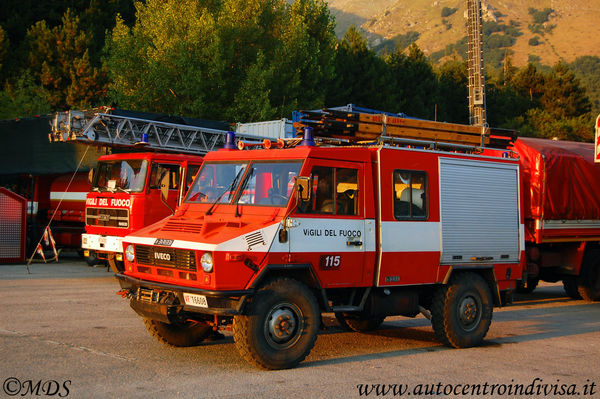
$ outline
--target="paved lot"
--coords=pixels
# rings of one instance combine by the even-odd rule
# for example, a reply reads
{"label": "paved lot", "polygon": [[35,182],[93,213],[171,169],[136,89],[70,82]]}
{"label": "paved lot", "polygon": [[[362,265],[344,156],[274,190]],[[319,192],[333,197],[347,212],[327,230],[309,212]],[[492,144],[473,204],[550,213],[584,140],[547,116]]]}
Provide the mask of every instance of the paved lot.
{"label": "paved lot", "polygon": [[[393,397],[394,390],[408,389],[405,395],[416,396],[429,393],[440,396],[487,397],[520,397],[518,389],[532,397],[557,397],[562,393],[582,397],[600,397],[600,303],[593,304],[567,299],[560,284],[540,286],[532,295],[517,297],[516,305],[495,310],[493,323],[483,347],[459,350],[443,347],[436,341],[429,322],[421,316],[414,319],[396,317],[387,319],[381,329],[367,335],[342,331],[331,317],[325,317],[329,328],[321,333],[311,354],[296,370],[262,371],[251,367],[238,355],[230,335],[224,340],[190,348],[168,348],[156,342],[146,331],[141,320],[116,293],[119,285],[105,268],[87,266],[84,262],[66,258],[58,264],[32,264],[29,275],[24,265],[0,265],[0,381],[3,385],[0,397],[8,397],[7,393],[30,397],[38,382],[40,395],[56,392],[54,396],[144,398],[166,397],[223,398],[318,398]],[[376,388],[387,395],[376,396]]]}

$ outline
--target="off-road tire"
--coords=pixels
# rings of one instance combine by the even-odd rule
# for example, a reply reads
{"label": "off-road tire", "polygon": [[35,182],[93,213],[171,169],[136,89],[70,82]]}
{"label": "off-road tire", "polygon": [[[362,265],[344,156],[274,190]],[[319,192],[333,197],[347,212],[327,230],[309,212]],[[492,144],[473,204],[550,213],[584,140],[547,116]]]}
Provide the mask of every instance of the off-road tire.
{"label": "off-road tire", "polygon": [[437,338],[445,345],[457,348],[465,348],[479,345],[489,330],[492,318],[493,306],[490,290],[484,279],[480,276],[474,273],[467,272],[454,275],[448,285],[438,288],[434,294],[431,307],[432,325]]}
{"label": "off-road tire", "polygon": [[306,285],[294,279],[280,277],[266,283],[257,293],[248,305],[246,314],[234,316],[233,333],[235,344],[241,356],[250,363],[265,369],[285,369],[294,367],[305,358],[313,347],[316,340],[321,321],[319,307],[314,295]]}
{"label": "off-road tire", "polygon": [[578,280],[576,276],[567,276],[562,280],[563,284],[563,287],[565,292],[570,298],[575,299],[581,299],[581,296],[578,289]]}
{"label": "off-road tire", "polygon": [[155,339],[168,346],[177,347],[187,347],[197,345],[211,334],[212,328],[207,324],[196,322],[190,322],[171,324],[155,320],[145,318],[144,323],[146,328]]}
{"label": "off-road tire", "polygon": [[110,268],[112,272],[116,274],[118,273],[122,273],[124,270],[124,262],[122,261],[116,260],[115,256],[113,255],[108,257],[108,263]]}
{"label": "off-road tire", "polygon": [[95,254],[91,254],[87,257],[83,256],[88,266],[92,267],[100,263],[100,261],[96,256]]}
{"label": "off-road tire", "polygon": [[343,313],[335,313],[336,318],[341,327],[345,329],[350,330],[357,332],[364,332],[371,331],[376,329],[382,324],[386,317],[369,317],[367,318],[359,316],[355,316]]}
{"label": "off-road tire", "polygon": [[540,281],[538,277],[535,277],[531,278],[531,277],[527,279],[527,287],[524,286],[522,281],[517,285],[516,290],[517,293],[526,294],[532,293],[536,288]]}
{"label": "off-road tire", "polygon": [[578,291],[582,298],[587,301],[600,301],[600,259],[594,259],[594,260],[583,265],[579,282]]}

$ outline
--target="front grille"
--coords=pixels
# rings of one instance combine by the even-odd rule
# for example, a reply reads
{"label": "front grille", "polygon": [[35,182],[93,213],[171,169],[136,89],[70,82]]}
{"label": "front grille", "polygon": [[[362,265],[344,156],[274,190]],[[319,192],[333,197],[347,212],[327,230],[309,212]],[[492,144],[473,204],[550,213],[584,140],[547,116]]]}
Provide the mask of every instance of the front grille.
{"label": "front grille", "polygon": [[176,221],[168,221],[162,229],[163,232],[172,232],[193,233],[200,233],[203,225],[200,223],[193,223]]}
{"label": "front grille", "polygon": [[137,261],[140,264],[154,266],[168,267],[196,272],[196,262],[195,251],[175,248],[159,247],[140,245],[135,245],[135,253]]}
{"label": "front grille", "polygon": [[86,208],[86,224],[92,226],[102,226],[124,228],[129,228],[129,210],[120,208]]}

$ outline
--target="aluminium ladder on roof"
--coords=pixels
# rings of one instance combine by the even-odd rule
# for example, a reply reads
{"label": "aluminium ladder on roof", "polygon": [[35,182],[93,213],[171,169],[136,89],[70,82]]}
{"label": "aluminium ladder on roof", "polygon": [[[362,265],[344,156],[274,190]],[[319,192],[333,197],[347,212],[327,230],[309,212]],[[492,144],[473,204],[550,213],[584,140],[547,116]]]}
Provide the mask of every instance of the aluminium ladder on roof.
{"label": "aluminium ladder on roof", "polygon": [[[51,142],[72,141],[101,146],[118,147],[136,147],[154,151],[185,153],[201,155],[223,147],[226,141],[227,131],[202,127],[157,121],[110,114],[112,108],[102,107],[89,110],[81,111],[74,110],[56,113],[51,123],[51,131],[49,138]],[[251,140],[263,140],[259,136],[237,133],[236,138]]]}
{"label": "aluminium ladder on roof", "polygon": [[377,140],[382,137],[389,137],[398,139],[417,140],[468,146],[502,148],[507,148],[516,137],[516,132],[498,129],[483,129],[479,126],[475,126],[426,120],[381,114],[372,114],[356,112],[346,112],[333,109],[325,109],[319,112],[311,111],[298,111],[302,114],[298,122],[294,122],[294,127],[300,132],[306,127],[313,127],[315,136],[346,140],[350,142]]}

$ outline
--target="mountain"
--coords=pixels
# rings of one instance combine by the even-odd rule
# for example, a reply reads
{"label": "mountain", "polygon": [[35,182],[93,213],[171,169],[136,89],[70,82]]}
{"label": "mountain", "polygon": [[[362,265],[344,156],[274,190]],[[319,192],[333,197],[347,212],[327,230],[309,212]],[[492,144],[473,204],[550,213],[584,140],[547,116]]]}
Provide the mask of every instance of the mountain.
{"label": "mountain", "polygon": [[[531,61],[546,65],[554,65],[559,59],[569,63],[582,56],[600,56],[600,1],[594,0],[482,0],[486,62],[492,67],[499,67],[506,53],[511,54],[512,65],[521,66]],[[383,50],[392,48],[398,44],[405,46],[414,40],[421,49],[435,61],[454,56],[464,57],[466,53],[466,0],[451,0],[329,0],[329,6],[337,22],[336,33],[341,37],[350,25],[360,27],[366,34],[372,48]]]}

